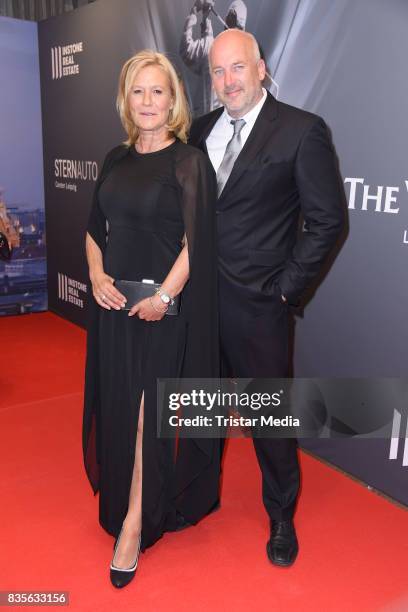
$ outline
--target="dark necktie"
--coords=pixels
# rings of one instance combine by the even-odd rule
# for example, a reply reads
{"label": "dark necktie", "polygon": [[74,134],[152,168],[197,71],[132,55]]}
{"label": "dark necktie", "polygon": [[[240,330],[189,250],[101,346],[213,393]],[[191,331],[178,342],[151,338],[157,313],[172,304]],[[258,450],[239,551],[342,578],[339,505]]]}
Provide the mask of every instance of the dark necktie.
{"label": "dark necktie", "polygon": [[217,187],[218,195],[219,197],[229,177],[236,159],[241,151],[242,146],[240,133],[245,123],[244,119],[230,121],[234,128],[234,133],[227,145],[223,159],[217,173]]}

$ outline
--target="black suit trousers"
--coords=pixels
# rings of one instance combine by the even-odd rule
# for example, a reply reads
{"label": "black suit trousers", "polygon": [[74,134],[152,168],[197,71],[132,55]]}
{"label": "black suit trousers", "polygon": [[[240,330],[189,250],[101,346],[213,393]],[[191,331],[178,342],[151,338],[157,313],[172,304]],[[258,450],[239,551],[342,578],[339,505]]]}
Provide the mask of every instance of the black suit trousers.
{"label": "black suit trousers", "polygon": [[[219,297],[220,301],[220,329],[222,376],[238,378],[285,378],[288,372],[288,359],[289,315],[288,308],[282,301],[279,293],[265,300],[249,293],[247,289],[233,284],[220,275]],[[257,458],[262,474],[262,488],[263,502],[270,519],[287,520],[293,518],[299,487],[300,479],[296,439],[254,438],[253,442]]]}

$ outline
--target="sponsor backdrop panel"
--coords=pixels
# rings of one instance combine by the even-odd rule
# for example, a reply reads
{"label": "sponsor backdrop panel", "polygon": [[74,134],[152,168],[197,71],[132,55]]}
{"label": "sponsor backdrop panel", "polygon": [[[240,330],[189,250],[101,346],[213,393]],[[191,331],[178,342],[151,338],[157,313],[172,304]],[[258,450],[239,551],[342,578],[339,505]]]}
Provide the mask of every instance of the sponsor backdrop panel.
{"label": "sponsor backdrop panel", "polygon": [[0,81],[1,85],[0,106],[0,232],[4,234],[12,250],[11,260],[7,261],[0,260],[0,315],[25,313],[47,310],[47,282],[42,149],[41,110],[37,24],[4,17],[0,17]]}
{"label": "sponsor backdrop panel", "polygon": [[[404,151],[404,113],[408,100],[408,86],[401,76],[408,45],[402,31],[408,8],[404,0],[328,3],[324,0],[251,1],[234,3],[236,20],[259,39],[272,77],[267,86],[283,100],[323,115],[334,134],[349,212],[349,234],[332,267],[324,277],[316,294],[311,293],[307,309],[296,318],[295,373],[299,376],[406,376],[408,341],[406,319],[408,289],[404,265],[408,247],[407,176]],[[216,1],[216,11],[202,29],[200,16],[191,15],[192,1],[176,0],[171,3],[122,0],[101,0],[77,11],[39,24],[43,115],[45,184],[49,258],[49,308],[78,323],[84,325],[87,274],[84,253],[84,235],[95,177],[106,152],[125,138],[114,105],[119,70],[124,60],[141,47],[149,47],[168,52],[185,80],[189,98],[196,114],[216,106],[209,84],[205,58],[212,36],[222,30],[221,20],[231,19],[230,1]],[[399,431],[403,439],[397,447],[388,440],[319,440],[304,445],[407,504],[408,459],[404,460],[406,415],[401,415]]]}
{"label": "sponsor backdrop panel", "polygon": [[[406,161],[406,109],[408,105],[408,84],[401,76],[408,47],[405,31],[408,15],[408,3],[398,0],[384,3],[379,0],[362,0],[358,2],[325,3],[321,2],[302,2],[293,23],[276,77],[284,101],[318,112],[325,117],[333,133],[344,183],[349,213],[349,234],[332,267],[304,312],[304,318],[296,319],[295,373],[300,376],[407,377],[408,351],[408,327],[405,320],[408,307],[407,260],[408,252],[408,173]],[[303,445],[404,503],[408,503],[408,465],[407,414],[396,411],[394,421],[395,440],[313,440]]]}

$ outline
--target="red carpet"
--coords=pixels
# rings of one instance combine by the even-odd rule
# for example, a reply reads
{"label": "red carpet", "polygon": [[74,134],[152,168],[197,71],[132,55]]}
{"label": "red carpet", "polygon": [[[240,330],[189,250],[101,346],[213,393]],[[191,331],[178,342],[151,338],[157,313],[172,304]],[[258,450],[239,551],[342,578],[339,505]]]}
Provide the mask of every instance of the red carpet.
{"label": "red carpet", "polygon": [[268,521],[261,502],[260,479],[251,441],[240,439],[230,440],[225,465],[222,508],[195,527],[176,534],[167,534],[142,556],[135,580],[121,592],[110,585],[108,571],[113,541],[97,523],[98,498],[93,496],[82,466],[81,443],[82,394],[85,335],[82,330],[50,313],[0,318],[2,357],[0,375],[1,537],[0,590],[38,591],[69,590],[71,610],[107,611],[136,610],[143,612],[226,611],[378,611],[397,612],[408,611],[408,581],[406,575],[406,560],[408,556],[408,513],[343,475],[302,453],[303,492],[296,518],[300,547],[298,560],[291,569],[274,568],[267,559],[264,547],[268,536]]}

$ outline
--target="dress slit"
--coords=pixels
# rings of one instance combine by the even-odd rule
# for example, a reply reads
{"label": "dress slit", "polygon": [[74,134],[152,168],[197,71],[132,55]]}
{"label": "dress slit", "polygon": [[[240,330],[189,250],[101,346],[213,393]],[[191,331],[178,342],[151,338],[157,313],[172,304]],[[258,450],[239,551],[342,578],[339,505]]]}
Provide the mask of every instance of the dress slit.
{"label": "dress slit", "polygon": [[[137,479],[134,484],[133,480],[135,476],[135,469],[137,458],[138,439],[140,434],[139,429],[139,423],[140,419],[141,411],[143,411],[142,416],[144,424],[144,388],[141,394],[139,405],[136,432],[134,451],[133,456],[134,454],[133,466],[132,466],[128,500],[129,499],[127,513],[131,508],[133,512],[137,509],[132,507],[132,496],[136,495],[138,487]],[[142,435],[141,462],[139,478],[141,478],[140,494],[141,498],[140,505],[140,510],[141,512],[143,501],[143,451],[144,441],[143,439],[144,427],[142,424]],[[141,529],[143,529],[143,525],[141,522]]]}

